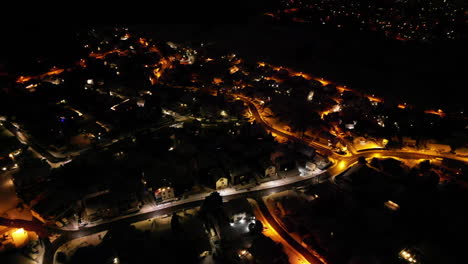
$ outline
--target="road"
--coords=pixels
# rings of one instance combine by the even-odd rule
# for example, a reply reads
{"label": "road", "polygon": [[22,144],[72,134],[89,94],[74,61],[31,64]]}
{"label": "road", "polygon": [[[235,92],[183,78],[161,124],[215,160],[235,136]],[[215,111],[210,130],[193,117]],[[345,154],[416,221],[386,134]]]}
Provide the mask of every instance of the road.
{"label": "road", "polygon": [[263,223],[264,227],[263,234],[270,238],[274,241],[282,244],[284,249],[289,257],[290,264],[322,264],[323,262],[309,252],[304,248],[300,246],[297,242],[274,221],[263,203],[255,200],[249,198],[249,202],[251,203],[256,218]]}
{"label": "road", "polygon": [[[356,163],[360,155],[366,158],[381,157],[397,157],[403,159],[431,159],[442,156],[428,153],[399,151],[395,150],[371,150],[358,152],[352,151],[347,155],[341,155],[333,151],[328,147],[318,143],[301,139],[292,134],[272,126],[264,120],[255,104],[251,99],[241,95],[235,95],[247,104],[255,120],[267,130],[289,140],[303,143],[313,147],[321,154],[329,156],[336,163],[325,171],[333,182],[335,177],[343,172]],[[52,229],[62,235],[52,243],[46,244],[46,250],[43,263],[52,264],[55,251],[62,245],[70,240],[110,229],[113,226],[121,224],[128,224],[166,214],[171,214],[176,211],[200,205],[204,197],[198,199],[178,204],[170,205],[163,208],[157,208],[152,211],[120,219],[115,221],[103,223],[92,227],[84,228],[78,231],[62,230]],[[324,263],[314,256],[306,249],[300,245],[284,230],[272,219],[267,210],[262,210],[260,203],[260,209],[263,213],[263,217],[266,224],[272,228],[271,232],[273,232],[278,235],[277,239],[285,245],[297,257],[298,263]],[[283,182],[261,190],[252,190],[223,195],[223,199],[228,200],[241,197],[261,197],[276,192],[287,190],[294,186],[300,186],[311,179],[305,179],[293,183]],[[63,158],[58,158],[52,155],[47,151],[31,141],[26,136],[25,141],[42,155],[46,157],[50,162],[55,163],[63,162]],[[9,129],[14,131],[19,138],[22,134],[11,124],[9,124]],[[451,156],[446,158],[450,158],[460,160],[467,162],[466,158]],[[173,124],[169,122],[157,129]],[[115,142],[105,144],[106,146]]]}
{"label": "road", "polygon": [[[381,157],[397,157],[403,159],[432,159],[441,156],[437,155],[417,152],[410,152],[393,150],[375,150],[363,151],[359,153],[352,153],[349,155],[341,155],[336,153],[320,144],[313,142],[308,142],[298,138],[293,135],[272,127],[264,121],[254,103],[244,97],[242,100],[246,102],[257,122],[263,125],[266,129],[290,140],[302,142],[315,148],[322,154],[327,155],[332,159],[335,160],[335,164],[329,168],[326,172],[332,181],[338,175],[342,173],[358,161],[360,155],[366,158]],[[55,251],[63,244],[73,239],[110,229],[113,226],[121,224],[127,224],[152,218],[166,214],[171,214],[176,211],[200,205],[204,197],[198,199],[193,201],[180,204],[170,205],[164,208],[156,208],[155,210],[145,213],[94,226],[76,231],[54,230],[62,234],[60,237],[52,243],[47,244],[44,260],[44,264],[52,264]],[[304,258],[310,263],[322,263],[306,249],[293,240],[286,231],[281,228],[273,219],[269,219],[267,210],[261,210],[267,223],[281,238],[283,242],[288,244],[290,248],[292,248],[299,259]],[[287,190],[294,186],[301,186],[311,179],[307,179],[291,183],[280,184],[261,190],[252,190],[223,196],[223,200],[228,200],[243,197],[254,197],[258,198],[276,192]],[[449,157],[455,159],[467,162],[465,158],[457,157]]]}
{"label": "road", "polygon": [[343,156],[334,152],[327,147],[321,144],[315,142],[311,142],[300,139],[295,136],[291,134],[276,128],[274,128],[264,120],[262,116],[261,116],[257,107],[250,99],[244,96],[240,95],[234,95],[239,98],[246,103],[250,110],[256,121],[263,125],[265,129],[274,133],[291,141],[304,143],[313,147],[317,149],[318,152],[324,155],[331,156]]}
{"label": "road", "polygon": [[[149,212],[120,219],[116,221],[109,222],[86,228],[82,228],[78,231],[59,230],[55,229],[50,231],[58,232],[62,235],[52,243],[46,246],[46,253],[44,259],[44,264],[52,264],[55,251],[62,245],[70,240],[110,229],[113,226],[121,224],[127,224],[148,219],[167,214],[171,214],[176,211],[197,206],[202,203],[204,196],[200,196],[199,198],[193,201],[172,205],[165,206],[164,208],[157,208]],[[286,182],[260,190],[245,190],[234,194],[224,195],[223,198],[224,201],[242,197],[246,198],[251,197],[258,198],[278,192],[289,190],[293,187],[300,186],[313,181],[312,178],[302,180],[291,183]],[[408,153],[395,151],[377,150],[360,154],[368,159],[375,156],[394,156],[402,158],[415,159],[433,159],[434,155],[429,155],[417,153]],[[338,175],[345,171],[356,162],[359,156],[352,156],[344,159],[336,163],[325,172],[332,180]],[[286,232],[272,219],[265,218],[268,222],[283,239],[289,243]],[[308,251],[296,243],[292,242],[289,245],[293,247],[298,252]]]}
{"label": "road", "polygon": [[[198,206],[202,203],[204,196],[196,200],[189,202],[163,208],[157,208],[152,211],[138,215],[134,215],[114,221],[105,223],[91,227],[84,227],[77,231],[54,229],[50,229],[51,231],[60,233],[62,235],[54,241],[46,246],[46,251],[43,264],[52,264],[55,251],[63,244],[73,239],[89,235],[110,229],[113,226],[117,226],[123,224],[128,224],[149,219],[167,214],[171,214],[177,211]],[[314,181],[310,178],[304,180],[277,186],[260,190],[246,191],[242,191],[238,193],[223,196],[223,201],[228,201],[232,199],[252,197],[259,198],[274,193],[288,190],[296,186],[300,186],[308,182]],[[205,196],[209,195],[208,192]]]}

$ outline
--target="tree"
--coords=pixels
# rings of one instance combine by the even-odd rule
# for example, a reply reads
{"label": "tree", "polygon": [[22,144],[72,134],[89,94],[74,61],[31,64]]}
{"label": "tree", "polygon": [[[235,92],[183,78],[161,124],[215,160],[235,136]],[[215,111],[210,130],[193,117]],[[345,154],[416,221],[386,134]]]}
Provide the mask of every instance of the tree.
{"label": "tree", "polygon": [[172,214],[171,223],[171,229],[174,234],[180,233],[179,232],[181,228],[180,218],[175,212]]}
{"label": "tree", "polygon": [[60,263],[66,263],[67,261],[67,255],[63,252],[58,252],[56,256],[56,261]]}
{"label": "tree", "polygon": [[358,163],[361,164],[366,164],[367,162],[365,157],[364,156],[360,156],[358,159]]}
{"label": "tree", "polygon": [[260,235],[262,233],[263,229],[263,225],[261,221],[257,220],[256,219],[255,223],[250,223],[249,226],[249,230],[252,234],[256,235]]}
{"label": "tree", "polygon": [[220,216],[221,214],[222,208],[222,204],[223,204],[221,195],[217,192],[213,192],[208,196],[205,199],[201,207],[201,208],[200,212],[202,217],[206,219],[208,217],[213,217],[215,218]]}
{"label": "tree", "polygon": [[222,199],[221,195],[217,192],[214,192],[205,198],[205,199],[202,205],[202,207],[201,209],[208,213],[213,213],[221,209],[222,207]]}
{"label": "tree", "polygon": [[420,168],[423,172],[429,171],[431,167],[430,161],[429,160],[425,160],[423,161],[419,164]]}

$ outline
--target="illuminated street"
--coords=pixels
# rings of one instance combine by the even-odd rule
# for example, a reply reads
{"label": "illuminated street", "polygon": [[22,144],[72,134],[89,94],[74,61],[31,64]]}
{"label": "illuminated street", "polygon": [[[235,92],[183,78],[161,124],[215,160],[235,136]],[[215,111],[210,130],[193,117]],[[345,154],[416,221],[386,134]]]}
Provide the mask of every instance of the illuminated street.
{"label": "illuminated street", "polygon": [[468,237],[467,216],[462,209],[468,198],[468,142],[466,109],[457,96],[462,67],[455,67],[454,59],[464,59],[460,3],[430,0],[428,4],[417,1],[385,1],[363,5],[353,0],[348,3],[333,0],[308,3],[285,1],[265,4],[246,20],[246,24],[112,25],[63,25],[68,29],[13,26],[5,34],[9,52],[0,61],[0,263],[74,264],[89,263],[139,264],[154,258],[163,263],[312,264],[355,263],[455,263],[454,259],[464,259],[462,244],[453,242]]}

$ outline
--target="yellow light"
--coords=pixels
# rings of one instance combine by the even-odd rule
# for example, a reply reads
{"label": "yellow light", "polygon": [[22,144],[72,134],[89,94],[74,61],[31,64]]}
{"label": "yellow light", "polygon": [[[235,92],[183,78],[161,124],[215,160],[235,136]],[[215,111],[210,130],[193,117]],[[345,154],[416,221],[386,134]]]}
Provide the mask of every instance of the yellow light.
{"label": "yellow light", "polygon": [[19,229],[18,229],[14,232],[13,233],[14,235],[21,234],[25,232],[24,229],[25,228],[21,228]]}
{"label": "yellow light", "polygon": [[20,228],[18,229],[12,233],[12,235],[13,241],[16,247],[20,247],[24,245],[27,241],[28,237],[28,233],[22,228]]}
{"label": "yellow light", "polygon": [[340,161],[338,166],[340,170],[345,168],[346,166],[346,162],[344,161]]}

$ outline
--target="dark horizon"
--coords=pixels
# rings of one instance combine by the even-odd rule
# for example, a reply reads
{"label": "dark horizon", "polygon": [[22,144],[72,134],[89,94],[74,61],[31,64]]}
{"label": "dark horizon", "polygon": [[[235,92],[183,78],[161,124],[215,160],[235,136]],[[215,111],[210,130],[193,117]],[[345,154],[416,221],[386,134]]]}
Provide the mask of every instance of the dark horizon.
{"label": "dark horizon", "polygon": [[[247,57],[295,68],[302,71],[341,83],[348,86],[399,101],[403,101],[427,108],[434,107],[458,111],[465,106],[463,88],[466,84],[465,75],[468,70],[466,63],[468,55],[464,50],[467,43],[463,40],[429,43],[411,42],[407,43],[374,37],[365,33],[350,31],[336,31],[326,32],[313,26],[299,25],[291,31],[287,24],[266,22],[265,17],[259,15],[250,17],[244,23],[216,25],[212,24],[128,25],[134,30],[139,31],[160,41],[179,41],[189,43],[211,42],[218,49],[228,52],[236,52]],[[2,56],[7,70],[14,74],[28,74],[27,69],[35,64],[32,59],[38,58],[51,64],[65,65],[77,58],[82,48],[78,44],[77,32],[87,29],[91,26],[75,25],[64,25],[67,30],[39,25],[24,25],[6,33],[13,41],[7,43],[8,53]],[[100,25],[96,27],[108,27],[113,25]]]}

